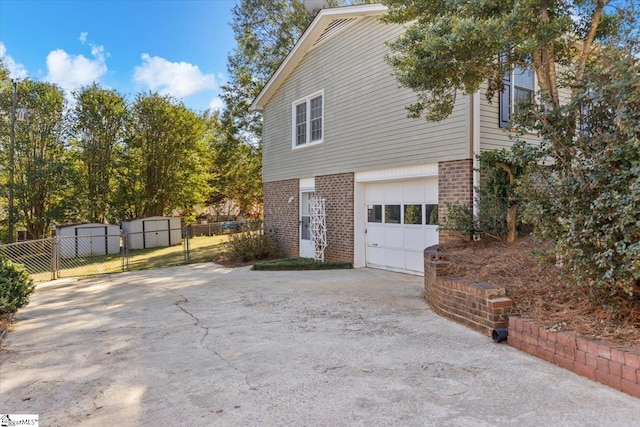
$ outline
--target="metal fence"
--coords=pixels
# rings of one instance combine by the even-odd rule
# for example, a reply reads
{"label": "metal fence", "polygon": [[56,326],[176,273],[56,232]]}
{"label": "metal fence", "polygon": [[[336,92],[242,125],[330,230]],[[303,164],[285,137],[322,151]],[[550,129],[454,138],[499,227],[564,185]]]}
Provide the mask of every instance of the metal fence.
{"label": "metal fence", "polygon": [[87,276],[126,271],[165,267],[197,262],[211,262],[222,250],[223,236],[236,232],[260,228],[260,223],[242,224],[239,228],[223,229],[220,224],[194,225],[178,229],[158,230],[135,233],[123,233],[115,235],[94,235],[58,236],[51,238],[0,245],[0,254],[17,263],[24,265],[36,283],[64,277]]}

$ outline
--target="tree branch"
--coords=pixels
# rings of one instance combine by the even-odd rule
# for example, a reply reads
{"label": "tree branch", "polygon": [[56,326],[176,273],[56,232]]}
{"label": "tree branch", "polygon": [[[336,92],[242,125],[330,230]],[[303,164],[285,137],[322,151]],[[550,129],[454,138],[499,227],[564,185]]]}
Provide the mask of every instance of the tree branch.
{"label": "tree branch", "polygon": [[579,62],[577,65],[577,71],[575,80],[574,89],[579,85],[584,77],[586,63],[591,52],[593,44],[599,24],[601,20],[603,8],[610,2],[607,0],[597,0],[595,9],[592,16],[590,29],[584,42]]}

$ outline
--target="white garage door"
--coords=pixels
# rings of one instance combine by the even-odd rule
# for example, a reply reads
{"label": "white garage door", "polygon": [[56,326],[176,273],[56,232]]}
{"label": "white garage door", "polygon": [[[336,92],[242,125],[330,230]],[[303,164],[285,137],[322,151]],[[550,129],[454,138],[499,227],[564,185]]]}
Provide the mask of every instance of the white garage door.
{"label": "white garage door", "polygon": [[435,222],[437,214],[437,177],[416,180],[366,184],[366,264],[370,267],[415,274],[422,274],[424,270],[423,253],[425,248],[438,243],[438,231]]}

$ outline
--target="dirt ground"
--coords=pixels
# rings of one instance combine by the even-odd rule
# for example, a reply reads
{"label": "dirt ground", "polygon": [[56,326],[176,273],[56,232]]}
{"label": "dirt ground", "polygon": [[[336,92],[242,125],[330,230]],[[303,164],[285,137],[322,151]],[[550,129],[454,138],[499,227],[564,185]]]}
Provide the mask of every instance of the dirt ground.
{"label": "dirt ground", "polygon": [[636,348],[640,348],[640,312],[630,316],[624,321],[620,321],[593,296],[589,296],[589,290],[578,284],[560,267],[556,265],[555,259],[550,250],[550,244],[540,243],[528,236],[519,239],[512,244],[488,238],[477,241],[465,241],[458,239],[441,245],[441,250],[448,255],[450,263],[447,269],[447,274],[468,279],[486,282],[505,287],[507,295],[515,301],[515,314],[521,316],[535,319],[537,323],[553,330],[572,331],[588,337]]}

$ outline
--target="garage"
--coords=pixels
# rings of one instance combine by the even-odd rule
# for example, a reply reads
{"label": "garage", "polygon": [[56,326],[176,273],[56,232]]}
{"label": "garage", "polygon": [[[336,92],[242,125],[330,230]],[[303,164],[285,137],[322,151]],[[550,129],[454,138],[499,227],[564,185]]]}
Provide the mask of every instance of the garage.
{"label": "garage", "polygon": [[413,274],[424,274],[423,253],[425,248],[438,243],[437,209],[438,197],[438,177],[429,178],[400,181],[367,183],[365,187],[366,218],[365,222],[366,266],[370,267]]}

